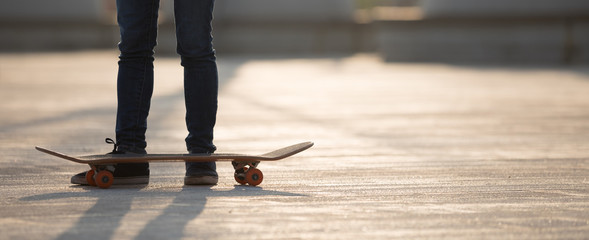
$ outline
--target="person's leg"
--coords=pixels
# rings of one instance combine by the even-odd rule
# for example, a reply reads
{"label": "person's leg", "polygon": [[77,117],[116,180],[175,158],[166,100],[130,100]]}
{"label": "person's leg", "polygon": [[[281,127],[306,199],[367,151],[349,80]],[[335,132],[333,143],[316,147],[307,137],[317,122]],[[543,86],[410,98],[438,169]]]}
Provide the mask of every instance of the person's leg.
{"label": "person's leg", "polygon": [[[187,150],[191,153],[212,153],[217,149],[213,143],[213,130],[216,120],[218,88],[218,77],[215,53],[212,44],[212,25],[214,0],[174,0],[177,42],[177,51],[181,58],[181,63],[184,68],[184,81],[186,112],[186,123],[189,134],[186,139]],[[185,184],[216,184],[217,180],[216,166],[214,162],[208,163],[186,163],[186,171]]]}
{"label": "person's leg", "polygon": [[[120,56],[117,80],[117,96],[118,100],[116,126],[116,144],[113,154],[127,152],[144,154],[146,146],[145,133],[147,126],[147,120],[153,88],[153,50],[156,44],[157,23],[159,0],[117,0],[117,18],[120,29],[121,40],[119,44]],[[149,180],[149,163],[139,163],[137,164],[117,164],[114,173],[114,184],[146,184]],[[73,176],[70,181],[74,184],[88,184],[85,177],[86,171]]]}
{"label": "person's leg", "polygon": [[145,153],[146,144],[145,137],[147,126],[147,118],[150,107],[150,102],[153,90],[153,74],[154,48],[156,44],[158,9],[160,0],[117,0],[117,18],[120,29],[121,40],[119,44],[120,56],[117,83],[117,97],[118,101],[116,127],[116,140],[119,145],[119,150],[138,153]]}

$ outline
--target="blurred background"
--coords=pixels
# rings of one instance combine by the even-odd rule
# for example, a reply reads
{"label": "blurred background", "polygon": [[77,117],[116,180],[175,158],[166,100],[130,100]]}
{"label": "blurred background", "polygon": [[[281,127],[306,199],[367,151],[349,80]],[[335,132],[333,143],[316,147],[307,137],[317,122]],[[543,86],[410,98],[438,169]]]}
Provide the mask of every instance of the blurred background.
{"label": "blurred background", "polygon": [[[214,29],[215,43],[218,54],[347,54],[361,52],[375,52],[388,61],[435,62],[468,62],[579,64],[589,62],[589,0],[493,0],[248,0],[216,0]],[[69,50],[115,48],[118,40],[115,0],[0,0],[0,52],[58,51]],[[156,51],[160,54],[175,54],[172,0],[162,0],[158,44]]]}

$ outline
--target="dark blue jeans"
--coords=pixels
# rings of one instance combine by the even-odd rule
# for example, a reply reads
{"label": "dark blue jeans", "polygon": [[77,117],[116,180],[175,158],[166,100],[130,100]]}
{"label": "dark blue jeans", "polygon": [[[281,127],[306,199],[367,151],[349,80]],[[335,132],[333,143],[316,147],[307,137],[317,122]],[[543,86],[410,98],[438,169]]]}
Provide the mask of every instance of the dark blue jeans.
{"label": "dark blue jeans", "polygon": [[[159,0],[117,0],[117,18],[120,29],[121,40],[119,44],[120,56],[117,83],[117,95],[118,101],[116,127],[116,136],[120,150],[144,153],[147,145],[145,135],[154,81],[153,65],[154,59],[154,50],[156,43]],[[174,4],[177,44],[177,52],[181,57],[181,64],[184,68],[184,90],[186,110],[186,123],[189,134],[185,140],[189,152],[214,152],[216,148],[213,143],[213,128],[216,121],[218,86],[218,77],[215,54],[212,44],[212,25],[214,0],[175,0]]]}

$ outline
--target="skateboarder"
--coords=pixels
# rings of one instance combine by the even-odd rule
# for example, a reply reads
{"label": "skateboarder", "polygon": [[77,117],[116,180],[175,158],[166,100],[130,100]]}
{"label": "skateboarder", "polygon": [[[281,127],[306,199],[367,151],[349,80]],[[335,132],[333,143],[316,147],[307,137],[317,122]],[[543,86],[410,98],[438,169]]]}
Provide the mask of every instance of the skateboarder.
{"label": "skateboarder", "polygon": [[[116,0],[117,18],[120,30],[121,40],[118,46],[120,51],[117,81],[117,96],[118,100],[116,124],[116,137],[115,148],[112,153],[134,153],[145,154],[147,145],[145,135],[154,81],[153,64],[156,41],[159,0]],[[216,149],[213,140],[213,129],[216,120],[218,85],[218,77],[215,53],[212,46],[212,25],[214,0],[174,0],[174,8],[177,44],[177,52],[181,57],[181,64],[184,68],[184,88],[186,111],[186,123],[189,134],[185,140],[189,153],[213,153]],[[184,183],[188,185],[215,185],[218,180],[215,162],[187,163]],[[114,184],[147,184],[149,180],[149,163],[135,163],[133,164],[118,164],[114,173]],[[75,184],[86,184],[85,171],[72,177],[71,182]]]}

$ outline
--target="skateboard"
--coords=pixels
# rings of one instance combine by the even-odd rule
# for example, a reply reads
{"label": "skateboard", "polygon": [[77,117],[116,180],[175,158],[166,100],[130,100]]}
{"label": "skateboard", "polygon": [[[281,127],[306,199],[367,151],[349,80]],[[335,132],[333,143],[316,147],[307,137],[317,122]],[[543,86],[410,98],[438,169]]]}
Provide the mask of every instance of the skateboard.
{"label": "skateboard", "polygon": [[277,161],[301,152],[313,146],[313,142],[304,142],[282,148],[260,155],[235,154],[231,153],[193,154],[110,154],[75,156],[71,156],[44,148],[38,146],[34,147],[41,152],[77,163],[88,164],[91,168],[86,174],[86,179],[90,185],[97,186],[101,188],[109,188],[114,181],[113,174],[117,164],[122,163],[168,162],[200,162],[223,161],[231,161],[235,170],[234,177],[237,182],[243,185],[248,184],[252,186],[257,186],[263,181],[263,174],[257,167],[261,161]]}

